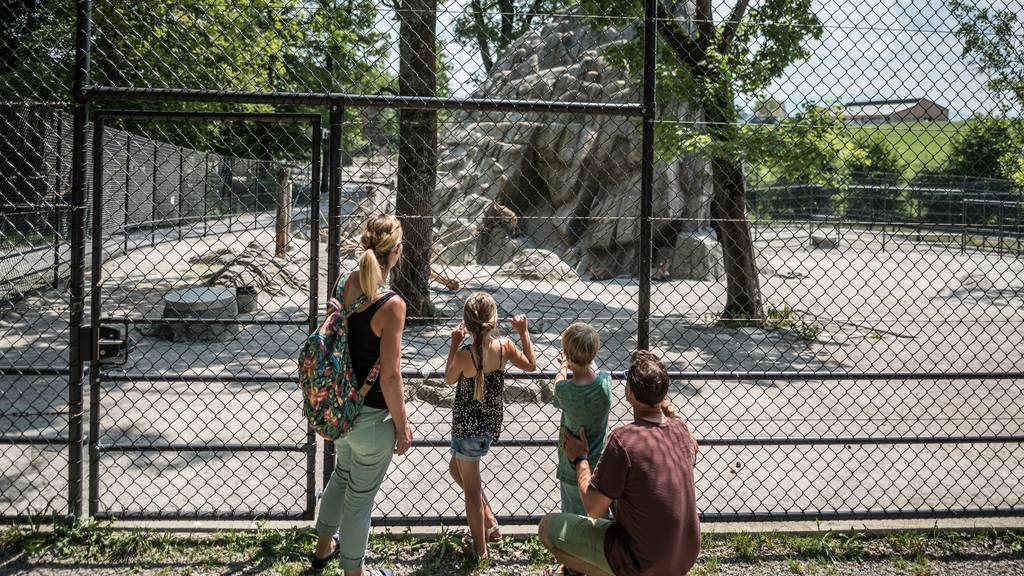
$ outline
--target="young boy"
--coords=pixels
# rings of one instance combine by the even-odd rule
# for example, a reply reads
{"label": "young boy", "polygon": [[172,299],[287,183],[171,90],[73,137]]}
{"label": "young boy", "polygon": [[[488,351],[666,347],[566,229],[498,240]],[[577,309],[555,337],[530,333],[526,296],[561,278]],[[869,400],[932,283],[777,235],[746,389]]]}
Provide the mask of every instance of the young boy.
{"label": "young boy", "polygon": [[[562,335],[562,351],[559,356],[560,366],[555,378],[553,406],[562,409],[561,430],[578,431],[581,427],[585,428],[589,449],[586,460],[595,467],[603,452],[611,403],[610,375],[607,371],[595,372],[592,364],[598,353],[600,346],[599,333],[586,323],[576,323],[569,326]],[[557,477],[560,482],[562,511],[586,516],[587,512],[580,497],[574,464],[567,459],[563,447],[559,442]],[[572,378],[567,380],[567,373],[572,370]]]}

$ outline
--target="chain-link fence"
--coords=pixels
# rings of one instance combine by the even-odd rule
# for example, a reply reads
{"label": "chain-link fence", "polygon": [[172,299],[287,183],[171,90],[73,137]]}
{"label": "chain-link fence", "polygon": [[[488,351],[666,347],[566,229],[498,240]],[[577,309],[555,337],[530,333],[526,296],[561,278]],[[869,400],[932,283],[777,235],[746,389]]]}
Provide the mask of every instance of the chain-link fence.
{"label": "chain-link fence", "polygon": [[3,263],[9,296],[0,309],[1,516],[88,514],[125,518],[311,518],[334,453],[308,431],[300,412],[294,360],[336,280],[355,267],[361,223],[372,213],[395,212],[402,218],[408,249],[392,284],[409,303],[402,362],[415,448],[392,464],[374,513],[381,524],[451,523],[463,515],[461,495],[447,473],[453,390],[440,382],[450,338],[468,294],[481,289],[495,296],[502,316],[528,314],[540,371],[507,374],[503,434],[482,468],[489,499],[502,521],[529,522],[557,508],[556,453],[560,413],[550,402],[561,331],[577,320],[595,325],[603,342],[596,364],[614,377],[612,428],[631,419],[620,380],[633,349],[655,349],[672,373],[671,398],[695,428],[702,447],[697,466],[698,505],[706,520],[1020,515],[1024,371],[1021,140],[1019,73],[1017,3],[980,9],[957,2],[901,3],[645,1],[519,2],[198,2],[185,5],[81,1],[27,3],[12,21],[0,90],[12,104],[4,109]]}

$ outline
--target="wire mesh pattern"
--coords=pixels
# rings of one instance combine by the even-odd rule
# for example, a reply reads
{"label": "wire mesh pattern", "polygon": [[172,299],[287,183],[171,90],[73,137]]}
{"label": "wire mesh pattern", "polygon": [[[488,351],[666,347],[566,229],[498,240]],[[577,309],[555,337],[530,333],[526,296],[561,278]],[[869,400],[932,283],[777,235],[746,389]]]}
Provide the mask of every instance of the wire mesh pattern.
{"label": "wire mesh pattern", "polygon": [[[613,372],[612,428],[632,419],[621,376],[636,348],[656,350],[672,373],[671,399],[694,426],[702,446],[697,468],[698,505],[705,519],[928,517],[1021,514],[1024,336],[1024,172],[1019,2],[977,7],[955,0],[918,3],[661,0],[432,2],[427,0],[138,3],[83,1],[22,3],[7,20],[0,69],[0,207],[0,466],[0,517],[81,514],[145,518],[311,518],[334,455],[306,429],[295,384],[295,357],[336,280],[356,268],[362,221],[384,210],[401,216],[407,257],[391,279],[409,305],[403,352],[407,407],[416,443],[408,456],[395,459],[377,500],[374,519],[383,524],[451,523],[463,517],[462,496],[447,474],[453,390],[440,382],[451,334],[469,294],[480,289],[495,296],[501,318],[526,313],[538,355],[538,373],[508,375],[503,435],[482,468],[489,499],[502,521],[530,522],[559,507],[555,468],[560,415],[550,402],[562,330],[580,320],[597,327],[603,344],[594,365]],[[114,328],[126,344],[113,362],[98,355],[111,342],[90,325]],[[504,320],[500,334],[518,339]]]}

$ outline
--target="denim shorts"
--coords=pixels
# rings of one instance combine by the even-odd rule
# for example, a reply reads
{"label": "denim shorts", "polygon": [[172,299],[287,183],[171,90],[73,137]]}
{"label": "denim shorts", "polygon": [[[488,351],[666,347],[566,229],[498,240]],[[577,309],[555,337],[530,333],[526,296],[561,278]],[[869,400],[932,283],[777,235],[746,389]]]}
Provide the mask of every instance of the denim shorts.
{"label": "denim shorts", "polygon": [[490,436],[486,435],[463,438],[452,438],[451,445],[451,453],[455,458],[466,461],[478,461],[488,453],[492,441]]}

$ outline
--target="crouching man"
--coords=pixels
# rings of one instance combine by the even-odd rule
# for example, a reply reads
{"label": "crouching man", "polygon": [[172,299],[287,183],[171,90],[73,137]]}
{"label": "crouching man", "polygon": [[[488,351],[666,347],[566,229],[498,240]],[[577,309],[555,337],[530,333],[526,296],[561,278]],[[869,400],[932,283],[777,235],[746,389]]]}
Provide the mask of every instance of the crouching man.
{"label": "crouching man", "polygon": [[[604,451],[592,475],[587,459],[588,449],[585,431],[562,431],[565,454],[576,469],[579,491],[589,516],[564,513],[549,514],[540,522],[539,535],[544,545],[568,571],[595,576],[679,576],[688,572],[695,563],[700,547],[700,528],[695,499],[694,466],[698,447],[690,429],[667,399],[669,380],[666,370],[654,353],[641,350],[634,354],[626,379],[626,397],[633,409],[634,421],[613,431],[608,438]],[[614,520],[603,519],[613,501],[617,501]]]}

